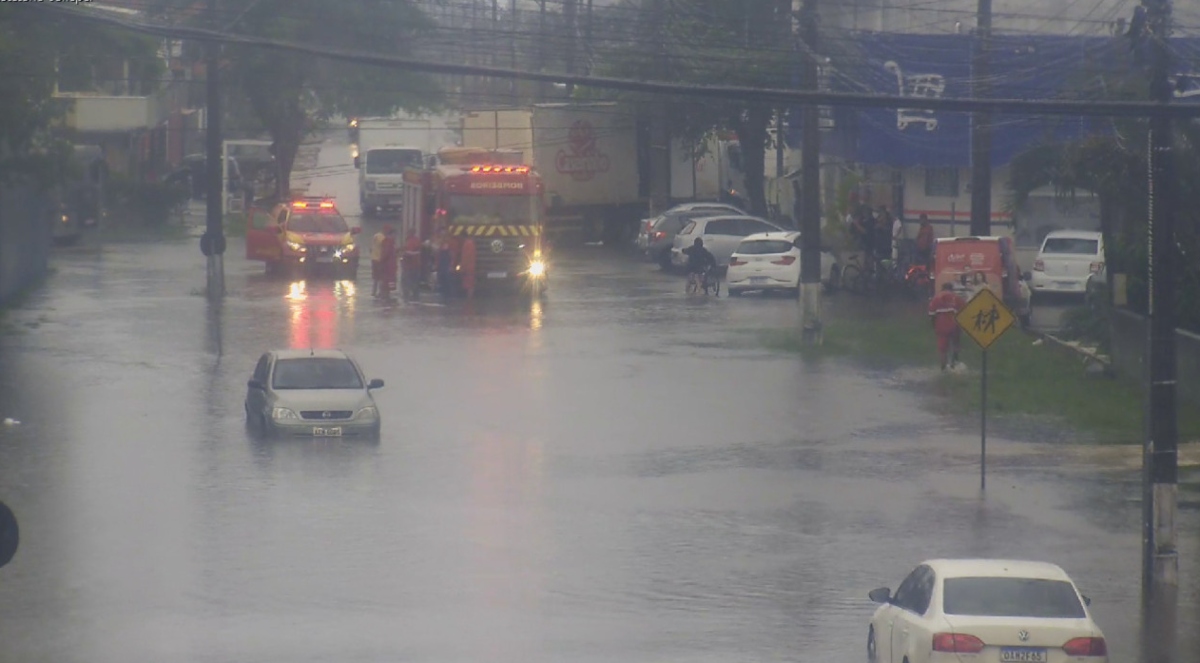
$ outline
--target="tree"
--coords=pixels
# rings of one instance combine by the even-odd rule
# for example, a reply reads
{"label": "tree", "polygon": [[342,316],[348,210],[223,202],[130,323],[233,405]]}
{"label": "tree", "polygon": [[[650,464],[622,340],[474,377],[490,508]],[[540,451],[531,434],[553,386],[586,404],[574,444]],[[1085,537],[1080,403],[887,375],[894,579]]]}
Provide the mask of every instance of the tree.
{"label": "tree", "polygon": [[[793,86],[793,74],[799,71],[799,56],[793,49],[791,1],[769,0],[675,0],[658,7],[652,2],[626,1],[618,11],[637,15],[636,26],[625,36],[601,41],[596,48],[603,60],[603,74],[704,85],[727,85],[784,88]],[[737,133],[744,157],[747,193],[752,213],[766,216],[765,179],[765,159],[774,108],[762,103],[669,98],[670,115],[674,137],[695,143],[712,131],[729,128]],[[662,30],[655,34],[643,27],[655,24],[655,9],[662,9]],[[662,99],[643,95],[627,95],[632,99],[647,101]]]}
{"label": "tree", "polygon": [[[278,193],[282,196],[289,192],[291,171],[301,143],[321,122],[335,115],[388,115],[399,109],[417,112],[438,109],[442,96],[435,82],[427,76],[385,68],[336,62],[311,56],[281,52],[244,45],[228,45],[222,51],[222,72],[227,90],[237,90],[272,141],[272,149],[278,168]],[[410,0],[359,0],[335,3],[324,0],[218,0],[220,27],[228,31],[291,42],[391,55],[411,55],[421,35],[434,25]],[[182,11],[199,3],[194,0],[159,0],[156,9],[160,16],[193,23],[202,22],[206,14]]]}

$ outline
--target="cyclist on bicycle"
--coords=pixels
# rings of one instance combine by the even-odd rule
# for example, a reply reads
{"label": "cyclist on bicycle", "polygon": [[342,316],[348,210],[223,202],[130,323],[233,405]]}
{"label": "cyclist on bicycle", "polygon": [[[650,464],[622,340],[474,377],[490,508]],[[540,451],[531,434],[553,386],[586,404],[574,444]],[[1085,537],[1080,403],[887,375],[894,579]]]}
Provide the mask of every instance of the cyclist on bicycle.
{"label": "cyclist on bicycle", "polygon": [[707,278],[710,273],[717,268],[717,262],[714,256],[704,247],[702,238],[695,238],[693,246],[682,249],[682,253],[687,256],[687,271],[688,277],[699,276],[703,284],[707,284]]}

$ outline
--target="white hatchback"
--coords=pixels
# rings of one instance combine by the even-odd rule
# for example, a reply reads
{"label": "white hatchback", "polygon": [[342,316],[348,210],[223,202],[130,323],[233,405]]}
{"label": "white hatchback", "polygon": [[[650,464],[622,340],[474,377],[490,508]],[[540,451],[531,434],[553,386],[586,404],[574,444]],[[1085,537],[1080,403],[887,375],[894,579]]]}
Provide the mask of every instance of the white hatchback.
{"label": "white hatchback", "polygon": [[1107,648],[1103,632],[1093,621],[1087,608],[1090,600],[1081,595],[1064,570],[1055,564],[1027,561],[970,559],[940,559],[923,562],[901,584],[894,595],[885,587],[870,592],[870,598],[881,605],[871,619],[868,635],[868,658],[873,663],[958,663],[967,659],[981,663],[1107,663]]}
{"label": "white hatchback", "polygon": [[1102,233],[1093,231],[1053,231],[1046,236],[1036,257],[1031,275],[1030,284],[1034,293],[1068,293],[1082,295],[1086,293],[1089,277],[1104,268],[1104,249]]}
{"label": "white hatchback", "polygon": [[[799,288],[801,272],[800,249],[796,247],[801,233],[793,231],[761,233],[749,236],[741,241],[730,258],[726,279],[727,288],[730,296],[737,296],[747,291],[785,290],[795,293]],[[828,283],[836,264],[836,258],[827,252],[821,252],[821,278],[823,283]]]}

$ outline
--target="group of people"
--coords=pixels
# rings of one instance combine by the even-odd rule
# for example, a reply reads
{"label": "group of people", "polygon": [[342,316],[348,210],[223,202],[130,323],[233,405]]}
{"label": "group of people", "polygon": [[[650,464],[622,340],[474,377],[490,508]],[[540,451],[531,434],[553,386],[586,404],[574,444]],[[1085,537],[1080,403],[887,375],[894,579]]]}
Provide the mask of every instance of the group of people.
{"label": "group of people", "polygon": [[[892,215],[886,206],[880,206],[874,211],[868,204],[848,213],[846,221],[851,233],[856,239],[865,256],[867,265],[873,267],[883,260],[900,261],[902,248],[906,240],[903,219]],[[935,236],[933,228],[926,214],[921,214],[919,228],[915,241],[914,252],[911,258],[912,264],[925,265],[931,269]]]}
{"label": "group of people", "polygon": [[405,299],[416,299],[422,284],[435,274],[437,289],[446,299],[461,294],[473,298],[475,287],[476,246],[472,238],[461,239],[453,236],[444,228],[440,229],[433,240],[422,242],[412,230],[408,232],[402,247],[397,246],[395,228],[389,224],[373,237],[371,249],[373,296],[388,299],[397,287],[397,270],[402,267],[400,283]]}

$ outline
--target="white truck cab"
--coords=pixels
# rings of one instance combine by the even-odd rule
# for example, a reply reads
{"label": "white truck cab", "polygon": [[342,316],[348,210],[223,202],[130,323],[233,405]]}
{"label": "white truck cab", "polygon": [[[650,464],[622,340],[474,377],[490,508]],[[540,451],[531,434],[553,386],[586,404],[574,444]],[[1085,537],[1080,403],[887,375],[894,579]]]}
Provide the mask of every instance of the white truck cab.
{"label": "white truck cab", "polygon": [[403,172],[409,168],[422,168],[425,154],[419,147],[396,145],[386,145],[365,149],[355,159],[355,165],[358,170],[360,204],[363,214],[368,216],[378,213],[399,213],[403,206]]}

